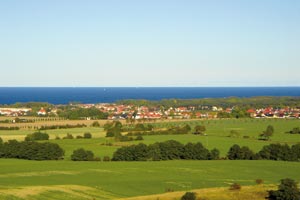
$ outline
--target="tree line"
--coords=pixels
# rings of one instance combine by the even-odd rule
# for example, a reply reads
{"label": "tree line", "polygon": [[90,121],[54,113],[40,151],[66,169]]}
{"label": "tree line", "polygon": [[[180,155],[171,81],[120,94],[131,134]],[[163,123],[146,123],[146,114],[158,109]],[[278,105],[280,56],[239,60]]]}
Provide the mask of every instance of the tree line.
{"label": "tree line", "polygon": [[300,103],[300,97],[280,97],[262,96],[257,97],[253,97],[245,98],[239,97],[217,98],[210,98],[188,99],[165,99],[157,101],[145,100],[133,100],[135,99],[127,100],[122,100],[115,102],[118,104],[132,105],[139,106],[148,106],[157,107],[161,106],[167,108],[171,107],[186,106],[194,106],[197,110],[201,110],[201,107],[206,106],[220,106],[224,108],[236,106],[245,109],[253,107],[258,108],[270,106],[275,107],[283,107],[287,106],[294,107],[298,107]]}
{"label": "tree line", "polygon": [[112,160],[115,161],[145,161],[150,160],[154,161],[165,160],[177,160],[181,159],[188,160],[212,160],[219,159],[219,154],[220,154],[219,150],[215,149],[210,151],[203,146],[200,142],[196,143],[187,143],[186,145],[182,144],[177,141],[173,140],[162,142],[157,142],[153,144],[148,145],[141,143],[137,145],[126,146],[118,149],[114,152]]}
{"label": "tree line", "polygon": [[235,144],[229,150],[227,154],[227,158],[231,160],[271,160],[292,161],[300,161],[300,144],[296,144],[291,146],[291,147],[286,144],[273,144],[265,145],[258,153],[254,153],[252,150],[245,146],[241,147],[239,145]]}
{"label": "tree line", "polygon": [[17,127],[8,127],[0,126],[0,130],[18,130],[21,128]]}
{"label": "tree line", "polygon": [[[145,161],[174,160],[213,160],[220,159],[220,153],[218,149],[214,149],[210,151],[204,147],[201,143],[192,143],[182,144],[177,141],[173,140],[162,142],[157,142],[153,144],[148,145],[141,143],[137,145],[126,146],[118,149],[114,152],[112,160],[115,161]],[[272,144],[264,146],[258,153],[254,153],[252,150],[245,146],[241,147],[235,143],[229,150],[226,157],[222,159],[237,160],[270,160],[293,161],[300,161],[300,144],[296,144],[291,146],[291,147],[286,144]]]}

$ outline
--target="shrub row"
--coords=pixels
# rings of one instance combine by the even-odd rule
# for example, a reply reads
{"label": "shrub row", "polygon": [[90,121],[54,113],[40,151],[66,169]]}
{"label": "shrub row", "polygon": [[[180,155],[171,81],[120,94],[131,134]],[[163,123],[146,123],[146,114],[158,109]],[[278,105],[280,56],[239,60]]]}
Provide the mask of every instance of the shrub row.
{"label": "shrub row", "polygon": [[140,135],[138,135],[138,136],[134,138],[134,137],[129,136],[125,135],[127,136],[119,135],[121,136],[116,136],[115,139],[115,141],[124,142],[138,140],[143,140],[143,137]]}
{"label": "shrub row", "polygon": [[287,133],[294,134],[300,134],[300,128],[298,127],[293,128],[290,132],[289,130]]}
{"label": "shrub row", "polygon": [[174,135],[183,134],[187,134],[191,131],[191,127],[189,125],[185,125],[181,127],[173,127],[169,128],[166,130],[155,130],[139,132],[128,132],[127,136],[138,135]]}
{"label": "shrub row", "polygon": [[42,126],[38,129],[40,130],[44,130],[59,129],[64,129],[75,128],[79,128],[86,127],[86,126],[85,124],[81,124],[71,125],[68,124],[64,125],[56,125],[46,126]]}
{"label": "shrub row", "polygon": [[[92,134],[90,132],[86,132],[82,135],[84,136],[78,135],[77,134],[76,139],[90,139],[92,138]],[[74,139],[74,136],[72,134],[68,133],[67,132],[66,136],[62,137],[62,139],[70,139]],[[61,139],[59,136],[58,137],[57,135],[55,139],[57,140]]]}
{"label": "shrub row", "polygon": [[[80,148],[75,150],[74,150],[71,156],[71,160],[74,161],[101,161],[101,158],[99,157],[95,157],[93,152],[88,150],[82,149],[84,148]],[[110,161],[110,157],[108,156],[104,156],[103,159],[104,162]]]}
{"label": "shrub row", "polygon": [[21,128],[17,127],[5,127],[1,126],[0,129],[1,130],[18,130]]}

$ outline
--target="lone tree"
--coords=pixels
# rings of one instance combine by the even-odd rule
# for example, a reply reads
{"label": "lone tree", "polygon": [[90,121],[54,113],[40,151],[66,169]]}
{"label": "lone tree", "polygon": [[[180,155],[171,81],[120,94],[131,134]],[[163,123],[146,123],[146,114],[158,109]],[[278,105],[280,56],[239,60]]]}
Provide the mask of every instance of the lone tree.
{"label": "lone tree", "polygon": [[269,193],[269,197],[268,195],[267,199],[272,200],[299,200],[300,198],[300,191],[297,186],[297,184],[294,180],[287,178],[281,180],[281,184],[279,185],[278,190],[272,190],[267,193]]}
{"label": "lone tree", "polygon": [[271,125],[269,125],[266,130],[262,132],[259,136],[260,136],[260,139],[265,140],[269,140],[269,138],[273,135],[274,131],[274,127]]}

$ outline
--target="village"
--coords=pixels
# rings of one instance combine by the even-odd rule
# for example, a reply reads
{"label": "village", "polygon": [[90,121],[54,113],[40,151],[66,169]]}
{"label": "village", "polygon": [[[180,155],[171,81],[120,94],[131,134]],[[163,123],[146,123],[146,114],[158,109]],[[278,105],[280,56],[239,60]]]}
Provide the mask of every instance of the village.
{"label": "village", "polygon": [[[82,108],[80,109],[88,109],[95,108],[104,113],[108,114],[107,120],[135,119],[139,120],[172,119],[185,119],[206,118],[210,119],[215,118],[221,118],[234,117],[235,107],[229,108],[224,108],[217,106],[185,106],[164,108],[163,106],[155,107],[142,106],[128,105],[122,105],[111,103],[100,103],[98,104],[81,104],[71,105],[74,106],[70,109]],[[246,117],[257,118],[295,118],[300,119],[300,108],[293,108],[289,107],[281,108],[265,107],[267,108],[257,108],[247,109],[243,111]],[[54,116],[59,116],[59,106],[54,106],[47,108],[42,107],[38,110],[34,110],[31,108],[22,108],[0,107],[0,116],[10,116],[14,117],[25,116],[38,116],[43,117]],[[90,118],[87,118],[88,121]]]}

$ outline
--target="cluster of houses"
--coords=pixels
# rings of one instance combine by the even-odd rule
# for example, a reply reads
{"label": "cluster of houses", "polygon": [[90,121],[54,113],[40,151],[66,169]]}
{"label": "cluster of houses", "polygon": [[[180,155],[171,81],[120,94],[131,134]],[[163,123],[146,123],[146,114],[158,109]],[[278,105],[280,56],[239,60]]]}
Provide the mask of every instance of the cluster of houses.
{"label": "cluster of houses", "polygon": [[249,113],[251,117],[256,118],[299,118],[300,120],[300,108],[292,108],[288,107],[284,108],[275,108],[269,107],[267,108],[255,109],[251,109],[247,110],[247,113]]}
{"label": "cluster of houses", "polygon": [[0,115],[7,116],[16,116],[14,117],[21,116],[27,116],[31,111],[32,113],[32,109],[30,108],[0,108]]}
{"label": "cluster of houses", "polygon": [[[4,107],[6,108],[0,108],[0,116],[11,116],[15,117],[22,116],[27,116],[32,114],[32,109],[30,108],[10,108]],[[43,107],[38,111],[36,113],[37,115],[42,116],[47,116],[45,115],[49,114]]]}
{"label": "cluster of houses", "polygon": [[[213,115],[208,112],[198,112],[195,107],[191,106],[185,107],[174,107],[176,108],[171,107],[167,109],[159,106],[157,107],[139,106],[129,105],[107,104],[80,104],[79,107],[84,108],[90,108],[94,107],[104,112],[109,113],[108,119],[131,119],[133,118],[138,120],[141,119],[179,119],[202,118],[213,118],[217,115]],[[212,110],[207,110],[210,111]]]}
{"label": "cluster of houses", "polygon": [[[222,112],[231,113],[235,108],[224,108],[216,106],[206,107],[200,111],[193,106],[189,106],[185,107],[184,106],[178,107],[171,107],[166,109],[161,107],[153,107],[141,106],[137,107],[133,105],[104,104],[82,104],[79,106],[83,108],[87,108],[96,107],[102,111],[110,114],[108,119],[124,119],[128,118],[143,119],[179,119],[202,118],[217,118],[217,113]],[[251,117],[256,118],[300,118],[300,108],[292,108],[288,107],[284,108],[278,108],[266,107],[268,108],[252,109],[247,110],[247,112]]]}

